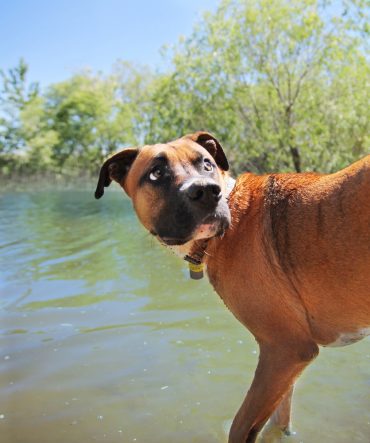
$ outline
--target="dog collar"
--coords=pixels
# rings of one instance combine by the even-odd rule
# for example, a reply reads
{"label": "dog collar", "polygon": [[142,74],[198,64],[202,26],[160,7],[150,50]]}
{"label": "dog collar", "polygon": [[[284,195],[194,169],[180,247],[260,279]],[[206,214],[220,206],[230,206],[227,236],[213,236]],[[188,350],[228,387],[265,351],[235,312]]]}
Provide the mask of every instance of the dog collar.
{"label": "dog collar", "polygon": [[203,260],[208,243],[209,239],[202,240],[194,241],[194,245],[191,251],[183,259],[188,262],[190,277],[196,280],[203,278],[204,274],[204,265]]}
{"label": "dog collar", "polygon": [[[211,238],[200,240],[195,241],[192,250],[183,259],[188,262],[190,278],[197,280],[202,279],[204,275],[204,266],[203,259],[207,249],[208,243]],[[228,200],[230,194],[234,187],[236,182],[234,178],[228,177],[226,184],[226,199]]]}

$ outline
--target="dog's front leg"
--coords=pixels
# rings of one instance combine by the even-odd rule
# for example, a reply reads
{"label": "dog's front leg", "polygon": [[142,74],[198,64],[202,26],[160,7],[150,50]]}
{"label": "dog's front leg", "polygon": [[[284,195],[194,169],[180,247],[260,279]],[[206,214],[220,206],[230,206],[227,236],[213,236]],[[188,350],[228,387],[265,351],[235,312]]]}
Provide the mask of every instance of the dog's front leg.
{"label": "dog's front leg", "polygon": [[259,361],[252,384],[232,424],[229,437],[229,443],[255,443],[258,434],[268,419],[292,387],[296,378],[302,371],[318,354],[318,348],[315,343],[307,342],[297,342],[289,344],[287,343],[281,344],[260,344],[260,354]]}

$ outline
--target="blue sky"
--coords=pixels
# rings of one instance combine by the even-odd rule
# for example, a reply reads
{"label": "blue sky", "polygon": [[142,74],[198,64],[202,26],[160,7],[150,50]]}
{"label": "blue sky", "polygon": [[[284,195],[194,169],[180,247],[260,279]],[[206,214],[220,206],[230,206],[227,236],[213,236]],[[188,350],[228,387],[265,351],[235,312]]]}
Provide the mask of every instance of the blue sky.
{"label": "blue sky", "polygon": [[176,43],[180,35],[189,35],[194,24],[206,10],[215,10],[219,0],[47,0],[0,0],[0,69],[8,69],[16,65],[19,58],[23,57],[30,66],[29,79],[40,81],[42,86],[65,79],[79,70],[89,67],[97,71],[109,72],[112,65],[118,58],[148,65],[159,69],[162,61],[159,52],[162,45]]}

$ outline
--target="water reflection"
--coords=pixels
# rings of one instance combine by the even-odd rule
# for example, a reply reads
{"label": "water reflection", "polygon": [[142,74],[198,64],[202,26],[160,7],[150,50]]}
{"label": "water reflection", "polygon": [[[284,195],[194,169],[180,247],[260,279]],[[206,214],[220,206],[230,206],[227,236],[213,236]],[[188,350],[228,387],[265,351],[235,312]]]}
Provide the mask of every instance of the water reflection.
{"label": "water reflection", "polygon": [[[257,358],[255,341],[232,317],[205,280],[196,283],[188,279],[186,265],[156,244],[141,228],[132,212],[130,202],[117,192],[110,192],[98,203],[85,191],[48,191],[34,193],[7,193],[0,196],[0,264],[1,268],[0,327],[0,381],[2,393],[0,404],[1,443],[34,443],[65,442],[105,441],[110,442],[226,442],[224,428],[238,407],[252,378]],[[324,441],[329,443],[368,442],[370,438],[369,339],[347,348],[326,351],[308,370],[297,387],[294,423],[298,434],[289,439],[291,443]]]}

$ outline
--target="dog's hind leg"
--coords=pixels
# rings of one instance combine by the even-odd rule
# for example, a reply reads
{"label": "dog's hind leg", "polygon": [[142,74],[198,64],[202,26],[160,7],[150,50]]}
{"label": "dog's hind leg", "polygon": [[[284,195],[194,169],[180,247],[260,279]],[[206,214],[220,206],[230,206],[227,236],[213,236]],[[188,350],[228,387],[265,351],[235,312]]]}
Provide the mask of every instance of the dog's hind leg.
{"label": "dog's hind leg", "polygon": [[278,406],[272,415],[270,419],[269,426],[276,427],[278,428],[287,435],[290,435],[290,425],[291,405],[292,397],[294,389],[294,385],[293,384],[283,397]]}
{"label": "dog's hind leg", "polygon": [[290,420],[291,408],[291,404],[294,387],[293,385],[283,397],[274,412],[271,416],[269,421],[263,429],[261,433],[261,443],[272,443],[281,442],[282,435],[291,435]]}
{"label": "dog's hind leg", "polygon": [[[316,344],[311,342],[304,342],[298,343],[290,344],[284,343],[284,345],[274,344],[260,344],[260,354],[259,361],[251,387],[236,416],[233,421],[230,432],[229,439],[229,443],[254,443],[259,433],[266,422],[280,403],[285,400],[284,395],[288,401],[289,393],[295,380],[303,370],[318,354],[318,348]],[[285,414],[284,418],[288,418],[289,414]]]}

